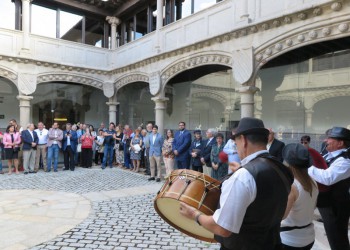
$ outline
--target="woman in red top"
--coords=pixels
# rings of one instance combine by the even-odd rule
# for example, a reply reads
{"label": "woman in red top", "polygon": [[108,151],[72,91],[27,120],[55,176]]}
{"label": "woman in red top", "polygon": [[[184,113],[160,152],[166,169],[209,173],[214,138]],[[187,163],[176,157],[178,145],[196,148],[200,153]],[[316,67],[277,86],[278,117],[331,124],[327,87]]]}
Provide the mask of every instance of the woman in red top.
{"label": "woman in red top", "polygon": [[92,164],[92,156],[93,154],[92,149],[95,137],[93,136],[92,135],[89,127],[87,127],[85,131],[85,134],[81,136],[82,147],[81,145],[82,150],[81,155],[82,153],[82,164],[83,168],[91,168]]}

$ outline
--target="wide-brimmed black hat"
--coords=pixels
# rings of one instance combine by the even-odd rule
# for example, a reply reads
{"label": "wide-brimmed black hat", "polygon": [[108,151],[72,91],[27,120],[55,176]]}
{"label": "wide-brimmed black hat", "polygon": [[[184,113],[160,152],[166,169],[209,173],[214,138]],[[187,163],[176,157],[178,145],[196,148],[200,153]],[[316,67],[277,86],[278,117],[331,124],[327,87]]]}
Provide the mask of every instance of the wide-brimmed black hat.
{"label": "wide-brimmed black hat", "polygon": [[235,133],[235,137],[240,136],[238,135],[257,134],[263,134],[267,136],[268,136],[269,132],[269,130],[265,128],[263,121],[259,119],[250,117],[244,117],[246,118],[242,118],[239,123]]}
{"label": "wide-brimmed black hat", "polygon": [[299,143],[292,143],[287,145],[283,148],[282,155],[285,162],[294,167],[301,168],[309,168],[312,164],[312,159],[308,150],[306,147]]}
{"label": "wide-brimmed black hat", "polygon": [[333,138],[346,140],[350,141],[350,130],[342,127],[334,127],[328,132],[327,136],[330,138]]}

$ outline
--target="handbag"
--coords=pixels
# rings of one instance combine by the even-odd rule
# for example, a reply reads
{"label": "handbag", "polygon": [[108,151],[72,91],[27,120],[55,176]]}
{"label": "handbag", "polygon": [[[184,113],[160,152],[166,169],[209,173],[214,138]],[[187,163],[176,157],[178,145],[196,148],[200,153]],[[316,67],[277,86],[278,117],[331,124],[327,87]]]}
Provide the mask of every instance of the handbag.
{"label": "handbag", "polygon": [[98,153],[104,153],[104,147],[102,144],[100,147],[99,145]]}
{"label": "handbag", "polygon": [[20,148],[18,147],[14,147],[13,149],[13,153],[18,153],[20,150]]}
{"label": "handbag", "polygon": [[81,148],[82,144],[80,143],[78,143],[77,148],[77,152],[80,153],[81,152]]}

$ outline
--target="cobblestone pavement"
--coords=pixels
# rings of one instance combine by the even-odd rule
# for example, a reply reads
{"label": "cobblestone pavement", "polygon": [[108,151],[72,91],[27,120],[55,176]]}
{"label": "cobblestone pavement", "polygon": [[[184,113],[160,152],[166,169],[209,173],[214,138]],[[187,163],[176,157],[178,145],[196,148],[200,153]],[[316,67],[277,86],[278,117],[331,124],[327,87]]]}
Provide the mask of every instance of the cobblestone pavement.
{"label": "cobblestone pavement", "polygon": [[149,183],[146,176],[122,170],[117,168],[101,170],[100,168],[96,169],[90,169],[76,168],[76,171],[64,171],[45,173],[47,172],[40,171],[36,174],[31,174],[25,175],[22,173],[9,175],[5,174],[0,176],[0,190],[13,189],[35,189],[55,191],[62,191],[81,194],[92,192],[115,190],[145,185],[149,185]]}
{"label": "cobblestone pavement", "polygon": [[[60,249],[64,250],[73,249],[196,249],[219,249],[219,245],[203,242],[187,236],[165,223],[156,213],[153,207],[153,198],[161,185],[147,181],[147,176],[116,168],[102,170],[97,167],[93,169],[87,169],[77,168],[75,172],[63,171],[47,173],[42,172],[26,175],[20,174],[0,175],[0,190],[44,190],[74,193],[82,196],[90,201],[91,207],[89,215],[79,224],[60,235],[47,237],[45,242],[28,245],[29,249]],[[325,240],[323,225],[320,225],[319,235],[321,240]],[[314,250],[323,250],[328,248],[315,242]]]}
{"label": "cobblestone pavement", "polygon": [[167,224],[158,216],[153,208],[153,204],[154,194],[137,196],[98,202],[94,202],[92,212],[86,220],[75,228],[60,236],[46,243],[32,248],[32,250],[43,249],[141,249],[219,249],[219,245],[203,242],[187,236],[178,231]]}

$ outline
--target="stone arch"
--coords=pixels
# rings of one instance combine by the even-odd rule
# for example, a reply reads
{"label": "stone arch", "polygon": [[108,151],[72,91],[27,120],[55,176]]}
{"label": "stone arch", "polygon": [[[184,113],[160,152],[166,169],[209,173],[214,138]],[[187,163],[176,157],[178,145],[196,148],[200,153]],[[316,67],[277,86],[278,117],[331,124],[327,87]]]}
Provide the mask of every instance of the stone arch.
{"label": "stone arch", "polygon": [[0,66],[0,77],[1,77],[5,78],[15,84],[17,88],[17,84],[18,74],[11,70],[7,68]]}
{"label": "stone arch", "polygon": [[191,94],[191,97],[197,98],[204,97],[216,100],[217,101],[222,104],[224,108],[227,106],[227,102],[226,97],[218,93],[212,92],[205,92],[201,91],[203,92],[195,92]]}
{"label": "stone arch", "polygon": [[334,20],[327,19],[323,22],[316,21],[299,27],[283,34],[256,48],[254,53],[255,59],[255,70],[254,74],[256,75],[259,69],[269,61],[285,53],[307,45],[319,43],[320,42],[332,40],[338,38],[342,38],[350,36],[350,23],[349,25],[350,18],[347,16],[345,20],[342,18],[338,18]]}
{"label": "stone arch", "polygon": [[226,66],[232,68],[232,56],[227,53],[220,51],[213,51],[209,52],[195,54],[190,57],[182,58],[174,62],[163,70],[161,73],[162,88],[164,88],[169,81],[178,74],[187,70],[206,65],[211,65],[213,64]]}
{"label": "stone arch", "polygon": [[149,83],[149,77],[146,73],[140,72],[134,72],[120,77],[115,83],[115,87],[117,91],[121,88],[125,86],[134,82],[144,82]]}
{"label": "stone arch", "polygon": [[86,75],[79,75],[71,73],[44,73],[46,74],[42,74],[38,75],[37,82],[38,84],[43,83],[45,83],[55,81],[72,82],[76,83],[93,87],[99,89],[103,89],[104,82],[102,80],[91,77],[87,77]]}
{"label": "stone arch", "polygon": [[323,100],[330,99],[330,98],[339,97],[350,96],[350,87],[345,87],[347,88],[342,88],[341,90],[337,89],[338,90],[329,90],[324,93],[321,93],[317,95],[313,98],[313,106],[319,102]]}

